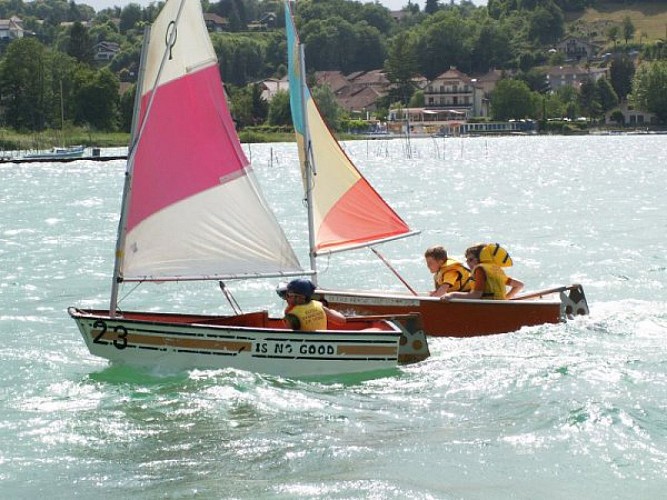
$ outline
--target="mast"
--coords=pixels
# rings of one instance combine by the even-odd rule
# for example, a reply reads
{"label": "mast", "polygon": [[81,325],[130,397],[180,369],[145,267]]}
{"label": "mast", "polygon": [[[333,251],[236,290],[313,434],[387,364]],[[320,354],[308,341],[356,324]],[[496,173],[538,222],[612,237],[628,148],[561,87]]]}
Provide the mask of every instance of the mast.
{"label": "mast", "polygon": [[136,148],[138,141],[137,127],[140,113],[139,113],[146,63],[146,55],[148,50],[150,35],[150,25],[144,29],[144,35],[141,52],[139,73],[135,93],[133,116],[131,131],[128,159],[125,176],[117,238],[115,254],[114,270],[113,271],[109,313],[112,318],[116,316],[116,312],[118,304],[118,293],[121,280],[120,270],[123,259],[123,249],[125,244],[127,211],[129,204],[131,182],[133,166]]}
{"label": "mast", "polygon": [[61,123],[61,142],[64,147],[65,145],[65,137],[64,114],[64,101],[63,90],[62,77],[59,82],[60,92],[60,101]]}
{"label": "mast", "polygon": [[317,286],[317,267],[315,251],[316,244],[315,237],[313,206],[312,193],[313,178],[316,174],[312,153],[310,134],[308,123],[306,95],[307,88],[305,62],[305,49],[303,44],[299,43],[299,65],[301,70],[299,91],[301,96],[302,119],[304,127],[304,150],[306,198],[308,221],[309,249],[309,258],[310,268],[313,272],[312,279],[313,283]]}

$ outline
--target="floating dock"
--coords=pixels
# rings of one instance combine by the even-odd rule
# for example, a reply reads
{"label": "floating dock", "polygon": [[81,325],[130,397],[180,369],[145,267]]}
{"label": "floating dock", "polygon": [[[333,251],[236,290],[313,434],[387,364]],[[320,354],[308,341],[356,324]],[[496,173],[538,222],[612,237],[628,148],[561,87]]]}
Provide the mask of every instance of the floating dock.
{"label": "floating dock", "polygon": [[56,162],[60,163],[78,161],[107,161],[127,159],[127,155],[116,155],[102,156],[99,155],[95,156],[87,156],[68,158],[67,157],[61,158],[36,158],[6,157],[0,157],[0,163],[49,163]]}

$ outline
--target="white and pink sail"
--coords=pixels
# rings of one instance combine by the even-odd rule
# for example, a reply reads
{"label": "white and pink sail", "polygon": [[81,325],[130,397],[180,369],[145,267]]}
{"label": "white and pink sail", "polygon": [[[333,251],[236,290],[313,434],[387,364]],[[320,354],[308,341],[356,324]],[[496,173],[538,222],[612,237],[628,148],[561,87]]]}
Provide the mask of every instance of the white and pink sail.
{"label": "white and pink sail", "polygon": [[301,268],[292,248],[260,192],[238,138],[226,102],[216,56],[206,29],[199,0],[173,0],[166,3],[151,29],[145,56],[138,114],[135,118],[135,139],[129,155],[128,176],[117,251],[116,278],[125,281],[151,280],[213,279],[300,272]]}

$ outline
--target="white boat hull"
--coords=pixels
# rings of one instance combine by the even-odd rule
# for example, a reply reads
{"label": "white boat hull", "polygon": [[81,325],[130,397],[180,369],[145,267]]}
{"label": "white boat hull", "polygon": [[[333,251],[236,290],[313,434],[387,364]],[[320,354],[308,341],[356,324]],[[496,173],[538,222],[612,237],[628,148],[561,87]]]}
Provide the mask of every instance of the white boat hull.
{"label": "white boat hull", "polygon": [[114,363],[179,371],[191,369],[217,369],[230,368],[288,377],[314,377],[358,373],[395,368],[399,363],[419,361],[428,357],[428,348],[423,330],[409,331],[400,323],[393,321],[361,319],[350,321],[350,330],[303,332],[281,328],[282,321],[270,318],[263,312],[232,316],[202,316],[150,313],[124,313],[114,318],[109,317],[108,311],[87,311],[71,308],[67,311],[75,320],[91,354],[104,358]]}
{"label": "white boat hull", "polygon": [[24,155],[23,159],[57,159],[80,158],[82,157],[85,151],[85,146],[73,146],[66,148],[55,148],[49,151],[29,154]]}

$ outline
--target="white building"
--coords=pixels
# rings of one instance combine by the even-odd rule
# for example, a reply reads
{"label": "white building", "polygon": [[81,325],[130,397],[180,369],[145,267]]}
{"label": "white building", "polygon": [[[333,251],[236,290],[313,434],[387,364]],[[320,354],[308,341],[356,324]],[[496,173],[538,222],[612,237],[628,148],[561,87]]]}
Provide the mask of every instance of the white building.
{"label": "white building", "polygon": [[13,16],[9,19],[0,19],[0,40],[12,40],[22,38],[24,35],[23,22],[19,17]]}

